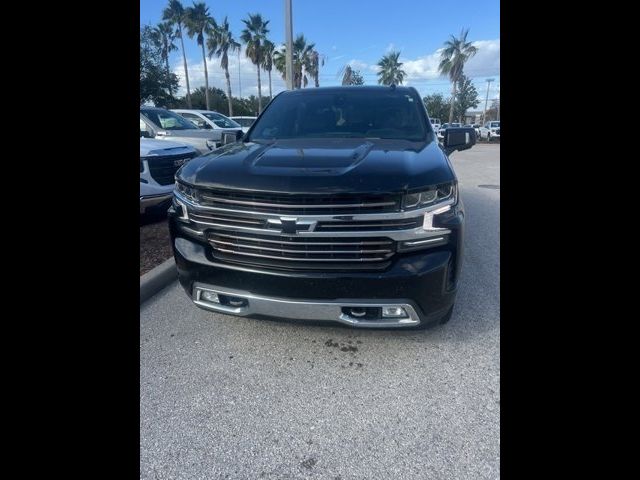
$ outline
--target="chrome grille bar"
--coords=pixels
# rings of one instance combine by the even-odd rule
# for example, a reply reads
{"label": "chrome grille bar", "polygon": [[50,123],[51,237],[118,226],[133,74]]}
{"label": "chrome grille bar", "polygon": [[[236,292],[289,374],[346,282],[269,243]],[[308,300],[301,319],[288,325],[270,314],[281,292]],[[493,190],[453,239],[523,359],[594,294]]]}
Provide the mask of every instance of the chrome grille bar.
{"label": "chrome grille bar", "polygon": [[202,197],[203,199],[211,202],[263,207],[289,208],[312,209],[329,209],[352,208],[371,208],[396,205],[396,202],[380,202],[360,203],[344,204],[340,203],[332,204],[300,204],[278,203],[259,202],[253,201],[247,201],[208,196],[203,194]]}
{"label": "chrome grille bar", "polygon": [[272,259],[292,261],[305,262],[370,262],[383,260],[383,258],[366,258],[362,257],[358,258],[313,258],[295,257],[277,256],[237,251],[229,249],[217,248],[219,251],[236,255],[240,255]]}

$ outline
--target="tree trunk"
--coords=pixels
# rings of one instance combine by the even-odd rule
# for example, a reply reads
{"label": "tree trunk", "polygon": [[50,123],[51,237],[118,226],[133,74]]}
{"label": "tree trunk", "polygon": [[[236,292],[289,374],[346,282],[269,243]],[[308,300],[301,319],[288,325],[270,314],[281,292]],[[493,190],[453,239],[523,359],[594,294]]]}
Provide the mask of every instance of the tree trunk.
{"label": "tree trunk", "polygon": [[258,113],[260,114],[262,111],[262,102],[261,87],[260,66],[260,62],[258,62],[257,65],[257,70],[258,90]]}
{"label": "tree trunk", "polygon": [[228,106],[229,108],[229,116],[233,116],[232,98],[231,93],[231,88],[230,77],[229,73],[228,68],[225,68],[225,73],[227,85]]}
{"label": "tree trunk", "polygon": [[[168,77],[169,77],[171,73],[169,63],[168,53],[166,57],[165,56],[166,68]],[[172,104],[174,99],[173,96],[172,88],[170,86],[169,89],[169,96]],[[174,106],[173,104],[172,107]]]}
{"label": "tree trunk", "polygon": [[453,83],[453,91],[451,103],[449,118],[449,123],[452,123],[453,119],[454,110],[456,97],[457,91],[457,86],[455,80]]}
{"label": "tree trunk", "polygon": [[269,95],[270,101],[272,98],[272,87],[271,74],[271,70],[268,70],[269,86]]}
{"label": "tree trunk", "polygon": [[205,91],[206,109],[210,111],[209,91],[208,76],[208,72],[205,52],[204,39],[201,45],[202,49],[202,50],[205,78]]}
{"label": "tree trunk", "polygon": [[187,105],[190,110],[192,107],[190,92],[190,89],[188,73],[187,64],[184,46],[182,31],[181,27],[179,27],[179,31],[182,50],[183,56],[183,62],[185,73],[186,84],[187,92],[186,99],[187,97]]}

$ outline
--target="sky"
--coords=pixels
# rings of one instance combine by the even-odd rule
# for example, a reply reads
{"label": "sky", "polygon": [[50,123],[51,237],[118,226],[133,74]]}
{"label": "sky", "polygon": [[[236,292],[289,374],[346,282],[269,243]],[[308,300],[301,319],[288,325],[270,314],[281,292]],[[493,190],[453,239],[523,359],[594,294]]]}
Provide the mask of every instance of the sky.
{"label": "sky", "polygon": [[[465,74],[472,79],[482,102],[478,109],[482,109],[489,84],[489,101],[499,98],[500,76],[500,0],[457,0],[453,1],[413,0],[292,0],[294,37],[302,32],[326,61],[320,71],[320,86],[340,85],[339,71],[347,64],[360,71],[366,84],[377,85],[376,64],[382,56],[392,50],[399,50],[403,69],[407,74],[403,85],[414,86],[423,97],[437,92],[449,97],[452,88],[448,78],[438,75],[439,50],[451,34],[458,35],[462,29],[469,29],[468,39],[478,48],[478,53],[465,65]],[[226,15],[237,40],[244,26],[242,20],[249,13],[261,13],[264,18],[269,20],[269,38],[276,44],[284,43],[284,0],[204,0],[214,18],[220,22]],[[232,94],[237,96],[257,95],[257,69],[245,55],[243,50],[239,57],[236,53],[229,60]],[[201,50],[194,39],[184,36],[191,90],[204,85],[204,70]],[[140,0],[140,25],[154,25],[161,21],[162,11],[168,4],[168,0]],[[219,58],[207,59],[210,85],[226,91],[226,82]],[[181,89],[179,94],[185,94],[184,68],[178,40],[178,50],[171,53],[170,65],[180,80]],[[275,68],[272,72],[272,85],[274,95],[287,87]],[[267,73],[261,72],[263,95],[268,95]],[[191,1],[182,0],[185,7],[193,5]],[[487,84],[486,78],[494,78],[493,83]]]}

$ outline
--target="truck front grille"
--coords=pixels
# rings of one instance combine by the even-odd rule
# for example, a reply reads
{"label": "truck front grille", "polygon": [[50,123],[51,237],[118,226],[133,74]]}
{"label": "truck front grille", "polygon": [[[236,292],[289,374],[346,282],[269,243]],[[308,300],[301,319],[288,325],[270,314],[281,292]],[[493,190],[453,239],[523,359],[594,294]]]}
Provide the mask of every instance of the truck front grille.
{"label": "truck front grille", "polygon": [[213,230],[207,230],[207,239],[212,246],[215,252],[220,252],[237,260],[272,264],[276,261],[281,264],[289,264],[293,266],[302,264],[331,262],[342,263],[380,262],[386,260],[395,253],[395,243],[392,239],[375,237],[367,238],[348,237],[324,238],[319,238],[292,236],[280,236],[246,233],[241,233]]}
{"label": "truck front grille", "polygon": [[400,196],[396,195],[293,195],[261,193],[253,193],[205,190],[207,191],[198,191],[198,202],[204,206],[223,208],[229,210],[258,212],[263,213],[287,215],[333,215],[392,212],[400,210]]}
{"label": "truck front grille", "polygon": [[180,167],[191,159],[198,155],[195,151],[185,154],[160,156],[146,157],[151,177],[160,185],[170,185],[174,183],[175,174]]}

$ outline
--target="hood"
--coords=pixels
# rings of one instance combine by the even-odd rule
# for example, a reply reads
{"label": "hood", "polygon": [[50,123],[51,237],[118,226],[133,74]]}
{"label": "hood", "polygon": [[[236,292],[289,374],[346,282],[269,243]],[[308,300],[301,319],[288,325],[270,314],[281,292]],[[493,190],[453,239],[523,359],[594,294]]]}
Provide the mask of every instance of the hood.
{"label": "hood", "polygon": [[140,137],[140,156],[142,157],[152,155],[161,155],[180,154],[195,151],[192,147],[183,143]]}
{"label": "hood", "polygon": [[387,193],[402,192],[456,179],[447,158],[436,142],[412,142],[396,140],[329,139],[281,140],[268,144],[250,142],[231,144],[191,161],[182,168],[179,174],[184,181],[195,185],[212,188],[287,193]]}

